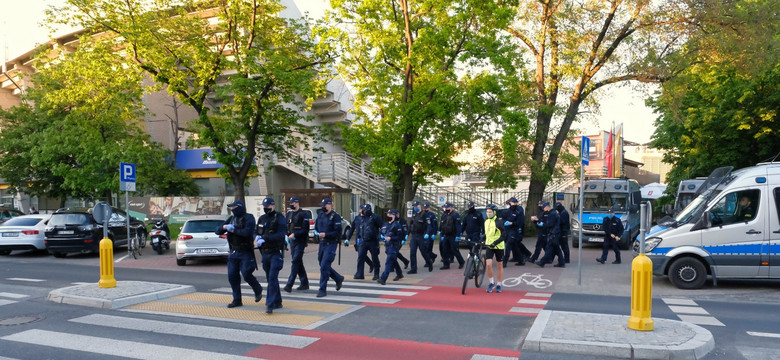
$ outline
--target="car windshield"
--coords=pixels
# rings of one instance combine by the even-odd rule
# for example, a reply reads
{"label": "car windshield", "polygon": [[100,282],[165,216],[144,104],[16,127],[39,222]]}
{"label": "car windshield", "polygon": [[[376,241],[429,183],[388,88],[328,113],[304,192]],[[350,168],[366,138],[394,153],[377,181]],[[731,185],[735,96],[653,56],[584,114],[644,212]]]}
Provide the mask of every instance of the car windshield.
{"label": "car windshield", "polygon": [[617,211],[625,210],[625,205],[627,202],[627,193],[585,193],[584,195],[584,203],[583,207],[584,211],[605,211],[611,208]]}
{"label": "car windshield", "polygon": [[18,218],[13,218],[2,224],[0,224],[0,226],[34,226],[40,222],[43,221],[43,218],[20,218],[16,217]]}
{"label": "car windshield", "polygon": [[192,221],[192,220],[186,222],[182,230],[183,233],[213,233],[225,222],[222,220],[198,220]]}
{"label": "car windshield", "polygon": [[716,168],[701,187],[697,193],[698,196],[675,217],[672,224],[664,224],[667,226],[678,226],[689,222],[698,218],[704,210],[709,202],[719,194],[725,186],[738,177],[745,170],[741,170],[731,173],[731,167]]}
{"label": "car windshield", "polygon": [[67,214],[56,214],[52,215],[49,225],[53,226],[62,225],[85,225],[90,224],[90,214],[76,213],[71,213]]}

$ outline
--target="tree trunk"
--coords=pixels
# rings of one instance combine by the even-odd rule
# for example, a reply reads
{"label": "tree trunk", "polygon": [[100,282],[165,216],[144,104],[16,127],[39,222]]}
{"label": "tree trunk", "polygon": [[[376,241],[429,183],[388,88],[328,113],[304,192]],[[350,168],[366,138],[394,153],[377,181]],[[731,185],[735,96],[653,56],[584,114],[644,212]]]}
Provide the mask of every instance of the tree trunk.
{"label": "tree trunk", "polygon": [[246,205],[245,197],[245,193],[244,184],[247,176],[242,176],[241,172],[230,171],[231,179],[234,185],[234,200],[242,200]]}
{"label": "tree trunk", "polygon": [[[112,191],[108,189],[105,190],[103,195],[106,200],[105,200],[110,206],[114,206],[113,201]],[[121,191],[120,192],[121,194]]]}

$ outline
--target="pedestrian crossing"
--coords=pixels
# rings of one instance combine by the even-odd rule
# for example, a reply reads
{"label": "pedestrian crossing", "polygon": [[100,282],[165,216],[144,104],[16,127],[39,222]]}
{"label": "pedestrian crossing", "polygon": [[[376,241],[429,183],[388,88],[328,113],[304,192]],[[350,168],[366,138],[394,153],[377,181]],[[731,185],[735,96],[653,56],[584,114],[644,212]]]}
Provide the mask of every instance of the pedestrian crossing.
{"label": "pedestrian crossing", "polygon": [[718,320],[694,301],[689,299],[667,298],[661,298],[664,302],[682,321],[698,325],[725,326],[723,323]]}
{"label": "pedestrian crossing", "polygon": [[5,292],[0,292],[0,306],[12,304],[16,303],[20,300],[29,297],[29,296],[30,295]]}

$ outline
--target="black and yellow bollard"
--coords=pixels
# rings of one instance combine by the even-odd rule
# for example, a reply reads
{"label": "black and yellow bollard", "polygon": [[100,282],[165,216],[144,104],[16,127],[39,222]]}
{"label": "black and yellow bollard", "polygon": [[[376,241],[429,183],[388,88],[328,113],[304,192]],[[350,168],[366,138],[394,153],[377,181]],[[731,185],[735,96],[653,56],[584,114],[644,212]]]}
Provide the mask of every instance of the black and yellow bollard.
{"label": "black and yellow bollard", "polygon": [[631,283],[632,287],[631,308],[631,315],[628,321],[628,327],[635,330],[646,331],[653,330],[654,323],[651,317],[652,291],[652,261],[644,254],[639,254],[632,262],[632,278]]}
{"label": "black and yellow bollard", "polygon": [[104,238],[99,242],[100,265],[100,273],[99,288],[109,288],[116,287],[116,281],[114,277],[113,254],[113,242],[108,238]]}

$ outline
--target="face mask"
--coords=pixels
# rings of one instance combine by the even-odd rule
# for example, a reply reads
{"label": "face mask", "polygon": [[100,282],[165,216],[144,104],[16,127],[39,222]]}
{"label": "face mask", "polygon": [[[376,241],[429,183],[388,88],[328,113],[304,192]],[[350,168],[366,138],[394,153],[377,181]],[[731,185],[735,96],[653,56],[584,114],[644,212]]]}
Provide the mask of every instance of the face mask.
{"label": "face mask", "polygon": [[272,209],[268,207],[264,207],[263,210],[265,214],[266,212],[266,214],[272,211]]}
{"label": "face mask", "polygon": [[389,216],[387,217],[388,221],[388,222],[392,222],[394,219],[394,217],[393,216]]}
{"label": "face mask", "polygon": [[506,206],[505,204],[505,209],[509,209],[510,207],[511,206],[507,204]]}
{"label": "face mask", "polygon": [[419,207],[415,207],[413,208],[415,212],[419,212],[420,211]]}
{"label": "face mask", "polygon": [[291,204],[289,207],[293,210],[296,210],[297,208],[295,204]]}
{"label": "face mask", "polygon": [[492,213],[488,213],[487,215],[489,219],[490,219],[494,218],[495,214],[491,212]]}
{"label": "face mask", "polygon": [[327,212],[327,208],[324,206],[320,209],[324,212]]}

